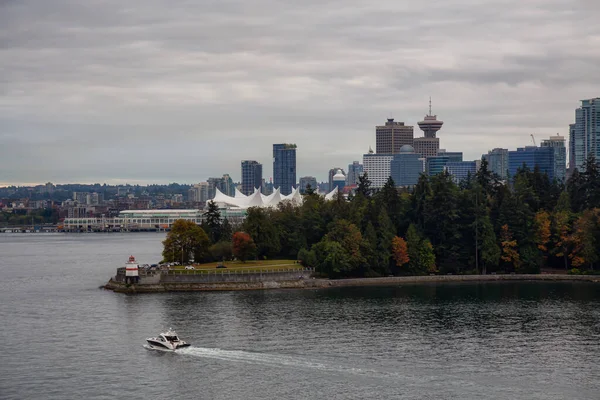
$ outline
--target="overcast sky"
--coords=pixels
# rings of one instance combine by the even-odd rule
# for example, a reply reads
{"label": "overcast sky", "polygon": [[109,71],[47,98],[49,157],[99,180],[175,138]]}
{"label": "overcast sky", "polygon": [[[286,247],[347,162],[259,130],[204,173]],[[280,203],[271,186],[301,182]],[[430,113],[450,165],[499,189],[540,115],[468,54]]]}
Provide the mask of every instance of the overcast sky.
{"label": "overcast sky", "polygon": [[262,161],[264,178],[272,177],[272,143],[297,143],[297,176],[312,175],[323,181],[332,166],[346,166],[375,145],[375,127],[390,116],[415,126],[415,136],[423,135],[416,124],[427,112],[429,95],[433,97],[433,112],[445,123],[439,134],[442,149],[463,151],[468,161],[495,147],[513,148],[530,144],[532,132],[538,142],[557,133],[566,136],[580,99],[600,96],[600,0],[381,0],[377,1],[279,0],[0,0],[0,185],[79,182],[86,183],[194,183],[227,173],[239,181],[241,159]]}

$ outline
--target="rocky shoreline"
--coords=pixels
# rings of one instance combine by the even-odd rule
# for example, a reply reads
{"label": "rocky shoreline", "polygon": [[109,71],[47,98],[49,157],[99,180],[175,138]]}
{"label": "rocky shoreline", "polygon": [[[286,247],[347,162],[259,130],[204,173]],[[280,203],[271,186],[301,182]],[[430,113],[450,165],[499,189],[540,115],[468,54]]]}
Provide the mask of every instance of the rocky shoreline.
{"label": "rocky shoreline", "polygon": [[261,280],[228,282],[158,282],[154,284],[134,284],[130,285],[110,279],[102,288],[121,293],[131,294],[188,291],[230,291],[253,290],[282,289],[314,289],[340,287],[383,286],[390,286],[406,284],[431,283],[487,282],[518,281],[560,281],[600,283],[600,275],[535,274],[511,275],[447,275],[413,276],[370,278],[358,278],[334,280],[330,279],[318,279],[301,277],[297,279],[273,280],[266,275]]}

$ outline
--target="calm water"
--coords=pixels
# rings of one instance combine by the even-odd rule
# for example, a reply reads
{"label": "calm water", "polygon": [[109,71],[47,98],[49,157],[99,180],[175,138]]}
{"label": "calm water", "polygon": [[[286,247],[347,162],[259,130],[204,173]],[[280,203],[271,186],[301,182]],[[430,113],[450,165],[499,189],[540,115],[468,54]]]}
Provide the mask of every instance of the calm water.
{"label": "calm water", "polygon": [[[152,294],[127,296],[97,289],[132,252],[141,263],[159,261],[161,234],[92,234],[84,235],[0,234],[0,330],[4,347],[0,362],[0,399],[144,399],[187,398],[224,399],[344,399],[348,398],[463,399],[600,399],[600,285],[563,283],[520,283],[417,285],[399,287],[245,292]],[[144,350],[144,339],[171,325],[194,346],[175,355]]]}

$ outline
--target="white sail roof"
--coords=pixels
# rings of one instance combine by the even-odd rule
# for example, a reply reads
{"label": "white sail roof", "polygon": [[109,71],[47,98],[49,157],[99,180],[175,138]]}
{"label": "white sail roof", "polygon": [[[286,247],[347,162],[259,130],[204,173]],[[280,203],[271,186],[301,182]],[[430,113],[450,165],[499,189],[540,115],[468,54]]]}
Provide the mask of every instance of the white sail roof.
{"label": "white sail roof", "polygon": [[[292,192],[288,195],[282,195],[279,187],[271,194],[267,196],[263,195],[258,189],[255,189],[254,193],[248,196],[244,195],[236,187],[235,192],[235,197],[228,196],[223,193],[217,188],[215,188],[215,195],[212,200],[221,208],[231,208],[246,209],[252,207],[275,207],[283,201],[289,201],[296,205],[301,205],[303,201],[299,188],[292,188]],[[337,187],[330,193],[324,196],[326,200],[331,200],[337,192]]]}

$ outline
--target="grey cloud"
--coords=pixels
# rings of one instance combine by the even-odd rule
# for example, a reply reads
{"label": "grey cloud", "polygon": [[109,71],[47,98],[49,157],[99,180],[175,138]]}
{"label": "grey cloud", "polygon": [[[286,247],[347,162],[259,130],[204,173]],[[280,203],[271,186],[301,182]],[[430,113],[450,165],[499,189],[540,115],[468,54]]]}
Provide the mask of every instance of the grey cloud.
{"label": "grey cloud", "polygon": [[530,133],[566,135],[579,99],[600,95],[597,67],[600,63],[600,29],[597,24],[600,13],[596,2],[559,0],[459,0],[418,2],[389,0],[372,4],[366,1],[194,1],[138,0],[126,1],[26,0],[0,3],[0,156],[4,166],[0,172],[0,182],[139,180],[196,182],[226,172],[239,179],[239,161],[254,158],[265,164],[265,175],[270,176],[271,143],[289,141],[298,143],[298,174],[325,178],[329,167],[357,161],[374,141],[374,127],[391,115],[414,126],[425,114],[428,96],[434,97],[434,111],[446,122],[440,134],[443,148],[463,151],[471,160],[494,146],[514,148],[528,143]]}

